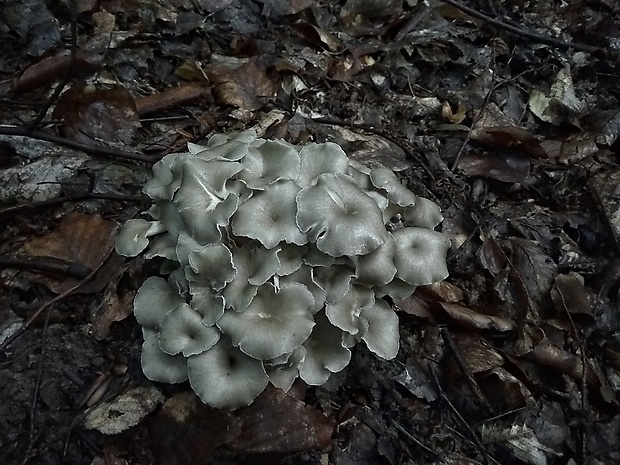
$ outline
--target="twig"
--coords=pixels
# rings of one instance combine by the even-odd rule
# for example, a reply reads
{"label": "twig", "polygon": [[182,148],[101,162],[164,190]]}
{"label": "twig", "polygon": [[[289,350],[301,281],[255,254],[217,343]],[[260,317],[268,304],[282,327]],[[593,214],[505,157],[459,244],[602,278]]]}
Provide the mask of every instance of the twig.
{"label": "twig", "polygon": [[41,352],[37,372],[37,376],[33,390],[31,407],[29,413],[29,431],[28,444],[22,460],[22,465],[25,465],[32,457],[32,452],[35,440],[35,431],[36,409],[39,392],[43,377],[44,369],[46,364],[42,362],[45,358],[45,351],[47,340],[47,331],[49,323],[50,313],[50,309],[47,311],[41,341]]}
{"label": "twig", "polygon": [[81,194],[59,197],[37,202],[23,203],[0,209],[0,216],[11,215],[24,211],[28,211],[53,205],[68,202],[74,202],[84,200],[98,199],[119,201],[136,202],[140,202],[145,200],[145,197],[135,196],[128,196],[110,193],[100,193],[86,192]]}
{"label": "twig", "polygon": [[497,413],[484,394],[473,377],[471,371],[461,356],[452,336],[446,326],[441,326],[440,331],[444,342],[450,350],[452,356],[463,375],[471,392],[477,399],[480,404],[490,413],[495,414]]}
{"label": "twig", "polygon": [[140,153],[123,151],[99,145],[88,145],[76,141],[53,135],[40,131],[29,131],[28,128],[11,126],[0,126],[0,135],[22,136],[54,143],[63,146],[83,151],[92,155],[98,155],[143,162],[150,164],[154,162],[153,158]]}
{"label": "twig", "polygon": [[430,363],[428,367],[435,385],[443,400],[454,414],[461,425],[469,434],[468,435],[470,439],[476,446],[485,459],[490,462],[499,465],[499,463],[496,459],[492,457],[480,440],[477,434],[463,417],[455,406],[451,402],[439,383],[435,368]]}
{"label": "twig", "polygon": [[76,60],[77,60],[77,0],[69,0],[69,5],[71,17],[71,33],[70,54],[69,63],[65,75],[59,84],[55,88],[53,93],[40,110],[32,122],[28,126],[27,130],[31,132],[35,131],[39,126],[45,117],[50,108],[58,99],[71,78]]}
{"label": "twig", "polygon": [[592,53],[601,50],[601,48],[583,44],[567,42],[560,39],[555,39],[551,37],[535,33],[528,30],[516,27],[504,22],[491,17],[459,2],[455,0],[441,0],[468,14],[481,20],[519,36],[527,38],[537,42],[563,49],[573,49]]}
{"label": "twig", "polygon": [[38,310],[13,333],[0,343],[0,351],[2,351],[26,331],[32,324],[45,310],[68,296],[90,281],[112,254],[114,250],[114,244],[112,244],[105,255],[100,261],[98,265],[83,279],[69,289],[40,306]]}

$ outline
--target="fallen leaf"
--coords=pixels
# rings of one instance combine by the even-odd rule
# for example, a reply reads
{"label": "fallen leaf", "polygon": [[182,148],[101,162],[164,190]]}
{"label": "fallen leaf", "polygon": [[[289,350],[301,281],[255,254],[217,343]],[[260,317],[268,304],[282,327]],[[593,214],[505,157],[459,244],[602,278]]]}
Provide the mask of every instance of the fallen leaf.
{"label": "fallen leaf", "polygon": [[[100,215],[92,215],[76,212],[64,216],[54,231],[24,244],[23,250],[30,256],[50,257],[87,267],[92,270],[96,268],[108,253],[114,242],[115,238],[116,223],[102,218]],[[57,294],[64,292],[77,284],[79,280],[62,276],[56,276],[30,273],[30,280],[44,285]],[[114,258],[98,271],[96,276],[78,291],[84,293],[97,292],[104,288],[117,267],[119,258],[117,257],[115,262]]]}
{"label": "fallen leaf", "polygon": [[275,85],[255,60],[251,60],[235,69],[233,69],[221,64],[215,64],[207,67],[206,72],[209,78],[214,83],[213,93],[218,103],[236,106],[242,109],[253,111],[262,108],[275,94]]}

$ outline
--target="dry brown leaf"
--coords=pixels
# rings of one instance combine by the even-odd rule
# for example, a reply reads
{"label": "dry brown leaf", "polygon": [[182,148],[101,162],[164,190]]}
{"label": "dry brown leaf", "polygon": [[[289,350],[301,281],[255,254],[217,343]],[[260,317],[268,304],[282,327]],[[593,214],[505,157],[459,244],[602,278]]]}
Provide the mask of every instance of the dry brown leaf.
{"label": "dry brown leaf", "polygon": [[[63,217],[56,229],[50,233],[26,243],[23,248],[27,255],[43,257],[50,257],[85,266],[93,271],[107,255],[115,240],[116,223],[102,218],[100,215],[91,215],[75,212]],[[58,295],[76,285],[78,280],[62,276],[57,277],[31,273],[31,281],[43,284]],[[114,273],[115,264],[108,262],[108,266],[103,267],[94,279],[78,291],[83,293],[96,292],[104,288],[109,280],[110,273]]]}
{"label": "dry brown leaf", "polygon": [[239,411],[238,417],[242,422],[242,430],[240,435],[229,445],[232,449],[249,453],[275,453],[298,452],[314,450],[325,450],[331,446],[331,440],[335,427],[335,421],[317,410],[281,390],[269,385],[267,389],[256,399],[252,405]]}
{"label": "dry brown leaf", "polygon": [[231,105],[247,110],[253,111],[261,108],[274,96],[276,87],[266,74],[256,62],[256,60],[251,60],[235,69],[232,69],[220,64],[215,64],[208,67],[206,71],[209,78],[214,83],[213,93],[218,103],[222,104]]}
{"label": "dry brown leaf", "polygon": [[219,446],[228,443],[240,434],[240,423],[232,413],[216,409],[203,404],[197,396],[191,390],[177,394],[169,399],[158,413],[148,425],[150,444],[159,465],[197,464],[208,463],[213,452]]}
{"label": "dry brown leaf", "polygon": [[511,320],[497,316],[481,314],[469,308],[459,305],[450,303],[440,302],[441,306],[451,319],[466,327],[481,329],[493,329],[502,332],[516,330],[516,324]]}
{"label": "dry brown leaf", "polygon": [[133,98],[125,88],[118,85],[105,89],[96,89],[91,86],[78,86],[73,87],[62,95],[53,113],[54,117],[63,121],[66,125],[65,129],[67,136],[80,142],[88,144],[98,143],[100,141],[129,144],[133,141],[134,133],[140,125],[140,121]]}

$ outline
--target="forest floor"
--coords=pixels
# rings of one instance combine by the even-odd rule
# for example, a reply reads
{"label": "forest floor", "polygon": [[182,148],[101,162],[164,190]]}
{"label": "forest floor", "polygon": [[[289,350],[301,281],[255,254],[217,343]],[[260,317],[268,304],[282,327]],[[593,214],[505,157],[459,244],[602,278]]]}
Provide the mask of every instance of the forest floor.
{"label": "forest floor", "polygon": [[[543,1],[292,0],[120,0],[82,1],[6,0],[0,3],[0,409],[0,464],[336,464],[620,464],[620,60],[620,6],[612,0]],[[400,353],[393,361],[380,360],[359,345],[349,366],[320,388],[296,384],[290,393],[268,388],[251,406],[229,413],[200,404],[188,384],[168,385],[147,381],[140,368],[141,328],[130,311],[137,287],[158,268],[142,258],[127,260],[113,251],[119,225],[150,206],[140,190],[156,160],[215,135],[254,127],[260,137],[283,139],[294,144],[330,141],[340,144],[352,159],[396,170],[411,190],[440,204],[445,219],[439,228],[453,241],[448,256],[449,278],[396,303],[401,329]]]}

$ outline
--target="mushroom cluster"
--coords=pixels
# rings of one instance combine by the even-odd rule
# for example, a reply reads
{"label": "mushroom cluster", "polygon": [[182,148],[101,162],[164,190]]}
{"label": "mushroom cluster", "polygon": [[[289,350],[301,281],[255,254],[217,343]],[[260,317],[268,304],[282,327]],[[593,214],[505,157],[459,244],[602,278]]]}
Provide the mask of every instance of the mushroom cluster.
{"label": "mushroom cluster", "polygon": [[418,286],[442,280],[448,275],[445,258],[450,241],[441,233],[432,230],[442,219],[438,205],[409,191],[388,168],[371,169],[349,158],[335,143],[310,144],[299,148],[280,140],[260,140],[251,129],[232,138],[213,136],[206,146],[190,144],[188,152],[168,155],[153,166],[153,175],[143,190],[155,202],[147,212],[151,220],[131,219],[123,226],[116,243],[118,253],[131,257],[146,251],[145,258],[162,257],[161,275],[148,278],[135,295],[134,314],[143,328],[144,341],[141,361],[144,373],[151,380],[172,383],[188,380],[203,402],[215,407],[233,409],[250,404],[270,383],[286,391],[298,377],[310,385],[320,385],[349,364],[352,347],[362,340],[371,352],[387,360],[396,356],[399,345],[398,318],[384,297],[400,299],[410,296]]}

